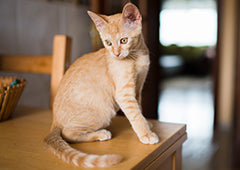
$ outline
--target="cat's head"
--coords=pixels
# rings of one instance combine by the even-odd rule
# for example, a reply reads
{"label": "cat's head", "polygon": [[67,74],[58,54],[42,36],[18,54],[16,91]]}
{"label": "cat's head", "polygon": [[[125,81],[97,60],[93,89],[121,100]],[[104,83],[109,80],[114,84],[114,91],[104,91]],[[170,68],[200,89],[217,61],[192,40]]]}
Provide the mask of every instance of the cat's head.
{"label": "cat's head", "polygon": [[105,47],[110,53],[112,57],[116,57],[117,58],[122,59],[128,56],[133,48],[136,46],[139,40],[140,34],[141,36],[142,22],[141,24],[142,19],[141,15],[137,7],[131,3],[127,3],[124,7],[122,13],[109,16],[102,15],[96,14],[90,11],[87,12],[95,24],[96,27],[100,34],[102,40]]}

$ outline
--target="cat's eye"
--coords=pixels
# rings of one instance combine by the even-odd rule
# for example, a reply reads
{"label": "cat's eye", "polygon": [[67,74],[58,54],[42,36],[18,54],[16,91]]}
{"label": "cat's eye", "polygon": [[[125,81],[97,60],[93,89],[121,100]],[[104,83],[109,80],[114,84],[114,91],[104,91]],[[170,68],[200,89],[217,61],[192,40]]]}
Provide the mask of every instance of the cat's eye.
{"label": "cat's eye", "polygon": [[112,44],[111,41],[107,40],[105,40],[105,43],[109,46],[113,45]]}
{"label": "cat's eye", "polygon": [[121,39],[120,40],[121,45],[122,44],[126,44],[128,42],[128,38],[123,38]]}

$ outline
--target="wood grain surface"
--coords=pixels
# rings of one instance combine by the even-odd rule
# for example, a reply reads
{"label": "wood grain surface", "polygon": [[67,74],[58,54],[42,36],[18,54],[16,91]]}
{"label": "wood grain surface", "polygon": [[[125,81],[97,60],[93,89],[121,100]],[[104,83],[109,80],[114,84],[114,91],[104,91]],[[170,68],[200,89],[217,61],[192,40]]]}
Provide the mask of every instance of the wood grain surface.
{"label": "wood grain surface", "polygon": [[[82,167],[75,167],[74,165],[70,165],[57,158],[44,147],[43,138],[48,134],[51,122],[52,111],[48,109],[44,109],[24,107],[18,107],[11,119],[0,123],[0,169],[19,169],[17,170],[25,169],[49,169],[53,170],[55,169],[59,170],[72,169],[86,169]],[[181,150],[181,145],[186,139],[186,126],[182,124],[177,124],[165,123],[154,120],[150,120],[154,124],[153,131],[159,135],[161,143],[153,145],[147,145],[140,143],[140,142],[130,126],[128,120],[124,117],[119,116],[113,119],[111,124],[108,128],[112,133],[112,140],[107,141],[72,144],[71,146],[87,153],[98,154],[118,154],[123,156],[124,160],[119,164],[105,169],[125,169],[123,170],[132,169],[142,169],[148,166],[153,166],[152,163],[157,160],[166,159],[162,156],[167,156],[173,152],[178,155]],[[177,148],[178,152],[174,152]],[[168,152],[169,149],[172,152]]]}

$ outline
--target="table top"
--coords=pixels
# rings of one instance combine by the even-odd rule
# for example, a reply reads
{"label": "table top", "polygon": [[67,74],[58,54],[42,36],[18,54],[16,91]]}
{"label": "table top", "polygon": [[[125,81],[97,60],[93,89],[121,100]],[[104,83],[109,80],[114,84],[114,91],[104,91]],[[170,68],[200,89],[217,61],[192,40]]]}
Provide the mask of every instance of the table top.
{"label": "table top", "polygon": [[[9,120],[0,123],[0,168],[7,169],[49,169],[53,170],[55,169],[59,170],[70,169],[78,169],[80,168],[73,165],[70,165],[57,158],[44,147],[43,139],[48,133],[50,128],[52,117],[52,111],[48,109],[33,108],[27,107],[18,107]],[[137,166],[140,166],[154,160],[158,156],[162,153],[179,139],[184,136],[186,140],[186,126],[183,124],[176,124],[160,122],[155,120],[151,120],[153,124],[153,131],[157,133],[160,139],[160,143],[153,145],[147,145],[140,143],[140,142],[132,129],[127,119],[122,116],[118,116],[113,119],[111,124],[107,129],[112,132],[112,139],[108,141],[72,144],[71,146],[87,153],[98,154],[119,154],[125,159],[119,164],[105,169],[131,169]],[[81,169],[85,169],[82,166]]]}

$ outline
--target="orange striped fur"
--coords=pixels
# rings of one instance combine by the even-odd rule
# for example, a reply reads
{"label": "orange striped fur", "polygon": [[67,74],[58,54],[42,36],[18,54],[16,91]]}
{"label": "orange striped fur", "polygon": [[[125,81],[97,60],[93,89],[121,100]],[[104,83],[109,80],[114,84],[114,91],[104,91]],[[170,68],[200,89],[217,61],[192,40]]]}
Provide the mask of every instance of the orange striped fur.
{"label": "orange striped fur", "polygon": [[72,148],[67,142],[87,142],[107,140],[111,139],[111,132],[103,129],[109,125],[111,120],[119,109],[123,111],[131,124],[133,129],[141,142],[145,144],[157,144],[159,140],[157,135],[151,131],[148,123],[141,113],[141,92],[148,70],[150,61],[149,60],[148,50],[144,42],[142,34],[141,16],[136,6],[128,2],[124,7],[122,14],[117,14],[109,16],[101,15],[88,11],[89,15],[95,24],[99,32],[105,47],[96,52],[84,55],[74,62],[67,71],[62,80],[55,98],[53,108],[53,120],[50,134],[44,140],[50,150],[58,157],[66,162],[79,166],[94,167],[104,167],[111,166],[118,163],[122,160],[121,156],[112,154],[110,155],[101,155],[87,154]]}

